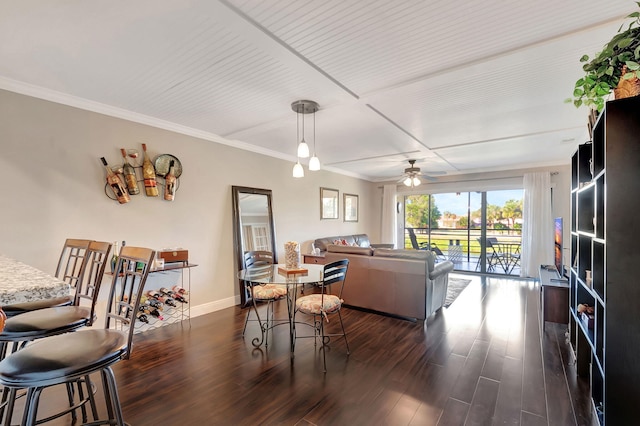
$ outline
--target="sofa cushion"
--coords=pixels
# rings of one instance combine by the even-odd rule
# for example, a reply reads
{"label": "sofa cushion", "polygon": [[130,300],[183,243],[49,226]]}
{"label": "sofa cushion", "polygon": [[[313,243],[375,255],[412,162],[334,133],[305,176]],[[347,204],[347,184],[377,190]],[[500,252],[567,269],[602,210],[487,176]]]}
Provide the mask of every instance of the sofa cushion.
{"label": "sofa cushion", "polygon": [[368,247],[346,246],[340,245],[330,244],[326,247],[328,252],[340,253],[357,254],[362,255],[371,256],[373,251],[372,249]]}
{"label": "sofa cushion", "polygon": [[335,236],[329,237],[319,238],[314,241],[314,246],[322,251],[327,251],[328,245],[333,244],[337,241],[342,242],[343,239],[349,246],[370,247],[370,242],[369,238],[367,234],[354,234],[356,235]]}
{"label": "sofa cushion", "polygon": [[432,272],[435,266],[435,257],[434,253],[428,250],[412,250],[396,249],[378,248],[374,250],[373,256],[377,256],[418,260],[423,260],[427,261],[428,268],[428,272]]}
{"label": "sofa cushion", "polygon": [[357,234],[353,236],[356,244],[361,247],[370,247],[370,242],[369,238],[367,234]]}

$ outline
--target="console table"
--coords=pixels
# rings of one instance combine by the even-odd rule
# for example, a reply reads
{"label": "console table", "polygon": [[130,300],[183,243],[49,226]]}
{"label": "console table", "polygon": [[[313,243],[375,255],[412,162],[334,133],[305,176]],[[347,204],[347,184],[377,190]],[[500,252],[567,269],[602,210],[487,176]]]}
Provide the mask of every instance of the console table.
{"label": "console table", "polygon": [[303,262],[301,263],[308,264],[314,264],[325,265],[326,263],[325,255],[323,254],[318,255],[308,254],[303,254]]}
{"label": "console table", "polygon": [[569,301],[569,285],[568,280],[564,277],[560,278],[555,266],[551,265],[541,265],[540,269],[541,307],[542,314],[541,318],[542,324],[542,329],[545,330],[545,321],[564,324],[568,324],[569,320],[569,312],[567,308]]}

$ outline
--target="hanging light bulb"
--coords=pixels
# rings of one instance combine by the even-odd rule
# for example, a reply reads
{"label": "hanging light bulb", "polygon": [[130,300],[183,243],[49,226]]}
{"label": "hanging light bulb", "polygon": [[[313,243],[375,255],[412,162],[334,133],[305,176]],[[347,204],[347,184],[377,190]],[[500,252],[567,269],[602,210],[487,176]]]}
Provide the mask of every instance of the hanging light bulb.
{"label": "hanging light bulb", "polygon": [[316,171],[320,170],[320,162],[318,157],[314,154],[315,155],[311,157],[309,161],[309,170],[312,171]]}
{"label": "hanging light bulb", "polygon": [[408,176],[403,182],[405,186],[412,187],[419,186],[421,183],[421,181],[418,177],[414,176]]}
{"label": "hanging light bulb", "polygon": [[294,178],[300,178],[304,177],[304,170],[298,159],[298,162],[294,165],[293,170],[293,174],[292,174]]}
{"label": "hanging light bulb", "polygon": [[319,159],[316,154],[316,146],[315,127],[316,129],[315,122],[315,112],[314,110],[313,117],[313,139],[314,153],[312,157],[310,158],[309,163],[309,170],[312,171],[316,171],[320,170],[320,163]]}
{"label": "hanging light bulb", "polygon": [[301,158],[308,158],[310,153],[308,145],[305,141],[304,139],[303,139],[298,146],[297,151],[297,156]]}
{"label": "hanging light bulb", "polygon": [[299,144],[297,150],[297,156],[300,158],[308,158],[309,156],[309,147],[305,140],[305,129],[304,106],[303,104],[302,121],[302,139]]}
{"label": "hanging light bulb", "polygon": [[[296,163],[293,168],[292,172],[292,176],[295,178],[299,178],[304,177],[304,170],[298,158]],[[296,119],[297,119],[296,126],[296,144],[299,137],[299,114],[297,114]],[[295,103],[291,105],[293,107]],[[299,153],[298,156],[299,158]]]}

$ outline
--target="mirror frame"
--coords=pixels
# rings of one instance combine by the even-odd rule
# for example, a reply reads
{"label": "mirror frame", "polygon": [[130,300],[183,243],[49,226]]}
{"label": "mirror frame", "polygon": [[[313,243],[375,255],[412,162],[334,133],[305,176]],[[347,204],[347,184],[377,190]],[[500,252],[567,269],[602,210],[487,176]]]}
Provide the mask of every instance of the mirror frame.
{"label": "mirror frame", "polygon": [[[240,204],[240,199],[242,194],[249,194],[264,195],[267,197],[268,219],[270,229],[271,249],[275,263],[277,263],[277,256],[275,234],[275,226],[273,217],[272,200],[272,190],[239,186],[232,186],[233,225],[234,237],[234,248],[236,255],[236,270],[239,271],[244,268],[244,251],[242,245],[242,230]],[[248,306],[251,299],[245,288],[244,280],[238,280],[238,287],[240,291],[241,301],[241,306],[244,307]]]}

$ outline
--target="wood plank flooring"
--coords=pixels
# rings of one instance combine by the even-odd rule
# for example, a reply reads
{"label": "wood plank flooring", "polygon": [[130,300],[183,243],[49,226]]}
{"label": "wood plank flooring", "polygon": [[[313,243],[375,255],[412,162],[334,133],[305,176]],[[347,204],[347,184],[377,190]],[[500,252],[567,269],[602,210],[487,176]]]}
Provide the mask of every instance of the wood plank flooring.
{"label": "wood plank flooring", "polygon": [[[278,326],[269,337],[269,348],[255,349],[250,340],[257,335],[257,324],[249,322],[246,338],[241,335],[246,311],[233,307],[135,336],[132,357],[114,366],[126,421],[132,425],[475,425],[592,425],[587,381],[577,378],[562,326],[549,323],[543,333],[539,319],[539,286],[532,281],[460,275],[473,281],[452,304],[422,324],[345,308],[343,314],[352,355],[347,356],[343,339],[336,340],[327,351],[327,373],[323,375],[321,353],[311,339],[298,339],[294,359],[290,359],[288,328]],[[46,406],[53,405],[57,396],[44,394],[42,398]],[[336,317],[330,317],[329,329],[340,325]]]}

